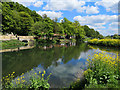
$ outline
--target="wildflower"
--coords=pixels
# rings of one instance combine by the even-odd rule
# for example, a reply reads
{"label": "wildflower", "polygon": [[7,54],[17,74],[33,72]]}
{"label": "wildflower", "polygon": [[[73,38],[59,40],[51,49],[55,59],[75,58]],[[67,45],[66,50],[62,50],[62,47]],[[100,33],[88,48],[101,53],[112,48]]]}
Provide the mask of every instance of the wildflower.
{"label": "wildflower", "polygon": [[39,75],[41,72],[42,71],[39,71]]}
{"label": "wildflower", "polygon": [[14,71],[13,74],[15,73]]}
{"label": "wildflower", "polygon": [[45,74],[42,74],[42,78],[44,75]]}
{"label": "wildflower", "polygon": [[46,73],[44,69],[44,75]]}
{"label": "wildflower", "polygon": [[16,80],[21,80],[19,78]]}

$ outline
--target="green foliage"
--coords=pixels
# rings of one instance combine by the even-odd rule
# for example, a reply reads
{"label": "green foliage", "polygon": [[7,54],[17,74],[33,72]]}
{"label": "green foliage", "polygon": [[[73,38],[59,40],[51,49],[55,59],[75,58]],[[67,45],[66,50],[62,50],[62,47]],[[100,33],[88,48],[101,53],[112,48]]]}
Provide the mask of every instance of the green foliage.
{"label": "green foliage", "polygon": [[84,25],[84,29],[87,37],[96,38],[104,39],[103,38],[103,37],[98,31],[94,31],[96,30],[90,28],[86,25]]}
{"label": "green foliage", "polygon": [[18,40],[7,40],[9,41],[4,41],[0,42],[2,45],[2,49],[14,48],[25,45],[25,43]]}
{"label": "green foliage", "polygon": [[15,88],[25,88],[32,89],[30,88],[34,89],[38,88],[37,89],[39,88],[40,89],[49,89],[50,87],[49,83],[48,82],[49,78],[51,74],[51,72],[47,77],[47,79],[44,79],[44,76],[46,72],[44,71],[41,76],[41,72],[39,70],[39,75],[35,72],[32,70],[34,72],[31,76],[31,74],[28,75],[32,78],[30,78],[30,83],[28,83],[25,79],[24,73],[22,73],[20,77],[16,79],[13,77],[15,77],[14,74],[15,73],[14,71],[11,75],[10,73],[9,75],[2,78],[2,85],[3,87],[1,88],[6,89],[10,88],[8,89]]}
{"label": "green foliage", "polygon": [[113,37],[113,39],[120,39],[120,36],[118,34],[114,34]]}
{"label": "green foliage", "polygon": [[31,80],[30,78],[31,83],[30,88],[50,88],[50,86],[48,82],[49,78],[51,74],[50,72],[50,74],[45,81],[45,78],[44,80],[45,70],[44,73],[43,72],[42,77],[39,76],[35,73],[34,77],[33,74]]}
{"label": "green foliage", "polygon": [[53,38],[54,34],[60,34],[61,36],[66,35],[66,38],[74,37],[75,38],[79,41],[83,41],[85,38],[85,34],[87,37],[96,38],[103,38],[103,37],[99,32],[94,30],[95,29],[90,29],[89,27],[85,25],[86,26],[81,26],[78,21],[71,22],[66,18],[63,19],[62,23],[59,23],[57,18],[56,18],[53,20],[50,19],[46,14],[42,17],[38,14],[34,10],[32,11],[28,8],[16,2],[2,2],[2,12],[3,17],[2,15],[3,24],[2,22],[3,34],[4,34],[13,32],[14,34],[23,35],[35,35],[39,37],[47,36],[47,39]]}
{"label": "green foliage", "polygon": [[117,56],[113,55],[114,56],[104,53],[100,53],[98,54],[94,54],[92,58],[90,58],[86,61],[88,61],[87,65],[88,63],[88,68],[84,73],[85,78],[87,81],[86,86],[85,84],[86,88],[119,88],[119,84],[118,82],[120,81],[119,68],[118,61],[119,63],[120,59],[118,58],[118,54]]}
{"label": "green foliage", "polygon": [[32,11],[26,7],[25,7],[22,5],[16,2],[17,3],[13,2],[2,2],[2,22],[3,20],[2,25],[2,27],[3,31],[2,31],[5,35],[5,33],[9,33],[13,32],[14,34],[23,35],[29,35],[31,34],[30,30],[31,26],[34,22],[41,21],[42,21],[42,17],[39,15],[34,11]]}
{"label": "green foliage", "polygon": [[115,35],[110,35],[112,36],[108,35],[104,38],[109,39],[120,39],[120,36],[117,34],[113,34]]}
{"label": "green foliage", "polygon": [[101,40],[95,39],[91,39],[93,40],[89,40],[88,43],[93,44],[105,46],[118,46],[116,47],[120,46],[120,40],[118,39],[99,39]]}

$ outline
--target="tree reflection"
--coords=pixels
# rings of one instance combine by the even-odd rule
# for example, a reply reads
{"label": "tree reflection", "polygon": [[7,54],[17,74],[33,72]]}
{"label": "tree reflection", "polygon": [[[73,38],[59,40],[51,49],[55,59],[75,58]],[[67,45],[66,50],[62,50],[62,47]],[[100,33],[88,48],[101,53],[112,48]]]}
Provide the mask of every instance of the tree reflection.
{"label": "tree reflection", "polygon": [[81,53],[81,52],[85,52],[90,49],[89,48],[85,43],[81,43],[81,44],[74,46],[70,46],[66,47],[66,46],[59,47],[55,47],[55,46],[51,48],[47,48],[45,51],[43,48],[34,47],[36,48],[31,49],[12,52],[6,52],[2,54],[2,59],[4,60],[2,60],[3,76],[7,75],[7,74],[12,72],[15,71],[17,75],[19,75],[24,72],[28,71],[35,67],[36,67],[41,64],[44,69],[46,69],[50,66],[52,65],[57,66],[58,64],[57,60],[61,59],[61,60],[64,64],[73,59],[78,59]]}

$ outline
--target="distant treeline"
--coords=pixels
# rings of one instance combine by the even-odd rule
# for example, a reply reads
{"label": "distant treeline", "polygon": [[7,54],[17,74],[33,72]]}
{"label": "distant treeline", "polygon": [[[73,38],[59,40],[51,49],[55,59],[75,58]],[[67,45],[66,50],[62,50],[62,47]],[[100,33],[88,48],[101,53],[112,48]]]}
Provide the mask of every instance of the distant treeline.
{"label": "distant treeline", "polygon": [[33,11],[26,7],[16,2],[2,2],[0,5],[2,5],[2,33],[4,34],[13,32],[14,34],[21,35],[31,35],[42,36],[46,35],[48,37],[52,37],[54,34],[67,35],[67,37],[74,36],[77,38],[75,39],[79,39],[83,40],[85,37],[98,38],[103,38],[103,37],[99,32],[94,30],[94,29],[89,28],[87,25],[83,26],[82,27],[78,21],[71,22],[66,18],[64,18],[60,23],[56,17],[54,20],[52,20],[45,14],[42,16],[36,13],[37,12],[33,10]]}

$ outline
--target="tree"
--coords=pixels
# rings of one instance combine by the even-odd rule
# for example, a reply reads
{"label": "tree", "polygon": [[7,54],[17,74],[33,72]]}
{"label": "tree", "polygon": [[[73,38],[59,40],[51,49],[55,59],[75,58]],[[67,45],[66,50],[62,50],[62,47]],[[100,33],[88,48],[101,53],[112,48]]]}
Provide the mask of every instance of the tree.
{"label": "tree", "polygon": [[120,39],[120,36],[118,34],[114,34],[113,37],[113,39]]}
{"label": "tree", "polygon": [[78,21],[74,21],[74,23],[76,30],[75,28],[76,32],[75,30],[76,39],[81,40],[81,41],[85,38],[85,34],[86,34],[84,30],[84,26],[83,28]]}

